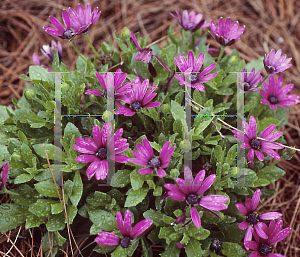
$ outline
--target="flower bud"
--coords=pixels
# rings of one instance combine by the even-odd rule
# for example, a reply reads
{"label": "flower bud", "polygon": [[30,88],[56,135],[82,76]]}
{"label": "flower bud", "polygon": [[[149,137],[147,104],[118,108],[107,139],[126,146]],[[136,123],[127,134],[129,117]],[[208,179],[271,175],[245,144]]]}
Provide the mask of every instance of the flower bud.
{"label": "flower bud", "polygon": [[233,55],[235,56],[231,56],[228,62],[231,66],[234,66],[238,64],[238,60],[239,60],[237,56]]}
{"label": "flower bud", "polygon": [[63,92],[67,92],[69,89],[69,85],[67,83],[63,83],[61,86],[61,91]]}
{"label": "flower bud", "polygon": [[207,162],[203,165],[203,169],[207,172],[211,170],[212,166],[213,165],[211,165]]}
{"label": "flower bud", "polygon": [[186,140],[181,141],[180,146],[181,149],[185,151],[183,152],[189,152],[191,149],[191,145],[190,141],[185,139]]}
{"label": "flower bud", "polygon": [[173,169],[170,171],[170,175],[174,178],[177,178],[180,174],[180,173],[177,169]]}
{"label": "flower bud", "polygon": [[292,149],[284,148],[282,152],[282,158],[286,160],[291,160],[296,152],[296,150]]}
{"label": "flower bud", "polygon": [[97,97],[94,95],[89,95],[89,98],[91,102],[96,102],[97,101]]}
{"label": "flower bud", "polygon": [[130,37],[130,30],[126,27],[125,26],[122,30],[122,33],[121,34],[123,38],[127,38]]}
{"label": "flower bud", "polygon": [[28,99],[32,99],[36,97],[36,93],[34,89],[28,89],[24,92],[25,94],[25,95]]}
{"label": "flower bud", "polygon": [[165,113],[168,113],[170,109],[170,105],[168,104],[165,104],[161,105],[161,111]]}
{"label": "flower bud", "polygon": [[186,217],[186,213],[183,214],[179,217],[177,218],[175,222],[172,223],[172,225],[182,223],[185,221]]}
{"label": "flower bud", "polygon": [[186,245],[184,244],[180,244],[182,243],[178,242],[176,244],[178,248],[182,248]]}
{"label": "flower bud", "polygon": [[225,171],[229,170],[230,166],[228,163],[224,163],[222,166],[224,170]]}
{"label": "flower bud", "polygon": [[113,114],[110,112],[106,110],[103,114],[102,119],[106,122],[108,122],[112,120],[113,118]]}
{"label": "flower bud", "polygon": [[212,252],[215,251],[217,255],[220,251],[221,252],[222,247],[222,243],[219,239],[215,238],[212,242],[210,246],[210,249]]}

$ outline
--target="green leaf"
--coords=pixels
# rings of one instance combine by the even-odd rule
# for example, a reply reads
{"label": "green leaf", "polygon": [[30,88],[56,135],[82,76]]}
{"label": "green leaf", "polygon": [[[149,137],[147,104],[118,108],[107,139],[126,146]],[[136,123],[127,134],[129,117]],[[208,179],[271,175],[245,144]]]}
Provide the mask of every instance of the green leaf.
{"label": "green leaf", "polygon": [[257,179],[254,183],[253,186],[254,187],[259,187],[266,186],[270,184],[269,180],[262,178]]}
{"label": "green leaf", "polygon": [[72,194],[70,195],[69,196],[72,203],[75,207],[77,206],[82,196],[83,190],[83,185],[79,170],[76,170],[75,173],[73,181],[74,184],[72,190]]}
{"label": "green leaf", "polygon": [[203,132],[210,124],[213,119],[213,118],[201,115],[198,115],[195,120],[194,122],[195,134],[199,134]]}
{"label": "green leaf", "polygon": [[67,145],[70,145],[72,137],[75,135],[75,138],[80,138],[81,135],[78,128],[72,123],[70,122],[69,121],[65,128],[64,132],[64,136],[63,138]]}
{"label": "green leaf", "polygon": [[167,245],[169,240],[170,242],[169,236],[174,233],[174,228],[172,227],[161,227],[160,230],[158,237],[161,239],[165,239],[167,241]]}
{"label": "green leaf", "polygon": [[107,204],[111,203],[111,196],[105,193],[97,191],[95,191],[95,192],[89,195],[86,200],[89,204],[96,207],[101,206],[105,206]]}
{"label": "green leaf", "polygon": [[43,217],[39,217],[33,214],[31,214],[27,216],[26,221],[25,229],[27,229],[35,227],[39,227],[39,225],[45,222],[45,218]]}
{"label": "green leaf", "polygon": [[[58,198],[58,194],[55,186],[53,182],[51,181],[44,181],[37,183],[34,185],[36,190],[41,194],[41,196],[53,197]],[[58,185],[57,187],[58,191],[62,199],[62,192],[60,187]]]}
{"label": "green leaf", "polygon": [[16,177],[14,182],[15,184],[19,184],[24,183],[30,181],[33,177],[32,175],[28,174],[22,174]]}
{"label": "green leaf", "polygon": [[51,211],[51,205],[59,202],[49,199],[37,199],[37,201],[29,206],[28,210],[32,213],[39,217],[44,217],[50,215]]}
{"label": "green leaf", "polygon": [[134,239],[131,243],[130,247],[125,249],[125,251],[128,256],[132,256],[139,244],[139,240],[138,239]]}
{"label": "green leaf", "polygon": [[61,160],[60,157],[61,155],[63,161],[67,158],[66,154],[59,148],[55,146],[52,144],[36,144],[37,145],[33,145],[34,150],[35,150],[38,155],[44,158],[46,158],[45,150],[43,145],[45,145],[46,150],[48,155],[48,157],[50,160],[54,160],[54,158],[57,160]]}
{"label": "green leaf", "polygon": [[113,251],[116,247],[117,246],[109,246],[98,244],[97,245],[93,250],[94,251],[101,254],[107,254]]}
{"label": "green leaf", "polygon": [[219,145],[217,145],[214,150],[215,150],[215,155],[217,159],[219,162],[223,162],[224,158],[224,152],[221,146]]}
{"label": "green leaf", "polygon": [[122,248],[119,244],[118,247],[114,250],[115,251],[111,253],[111,257],[127,257],[127,253],[126,253],[124,248]]}
{"label": "green leaf", "polygon": [[16,228],[25,221],[29,213],[27,210],[27,208],[16,204],[8,204],[4,203],[0,205],[0,232],[3,234],[10,230],[12,230]]}
{"label": "green leaf", "polygon": [[46,222],[46,227],[48,231],[53,231],[63,230],[65,227],[65,219],[63,211],[62,213],[58,214],[50,215],[50,216],[47,223]]}
{"label": "green leaf", "polygon": [[244,257],[246,253],[246,251],[237,243],[223,242],[222,245],[222,254],[223,254],[229,257],[233,256],[236,257]]}
{"label": "green leaf", "polygon": [[57,214],[62,212],[63,211],[61,203],[59,202],[60,203],[51,204],[51,214]]}
{"label": "green leaf", "polygon": [[285,171],[277,167],[272,165],[273,166],[268,166],[258,171],[257,174],[258,178],[261,178],[266,179],[271,183],[276,181],[280,178],[285,175]]}
{"label": "green leaf", "polygon": [[179,119],[180,121],[181,119],[182,124],[184,124],[184,120],[186,116],[186,114],[184,110],[183,106],[182,106],[178,103],[177,102],[172,100],[171,103],[171,112],[174,119],[175,120]]}
{"label": "green leaf", "polygon": [[112,231],[117,228],[116,221],[116,217],[114,216],[109,212],[99,209],[95,210],[92,210],[88,211],[89,217],[92,222],[100,229],[106,231]]}
{"label": "green leaf", "polygon": [[147,240],[143,237],[141,239],[142,247],[143,251],[143,255],[144,253],[143,257],[151,257],[153,256],[152,247],[151,248]]}
{"label": "green leaf", "polygon": [[[198,240],[203,240],[207,238],[210,234],[210,231],[206,229],[205,229],[201,226],[202,227],[198,228],[194,226],[193,226],[187,231],[189,236],[192,237],[193,237]],[[206,215],[208,214],[206,212],[203,216],[204,217]],[[212,221],[211,223],[213,223]],[[219,219],[218,220],[219,222]]]}
{"label": "green leaf", "polygon": [[201,243],[195,239],[191,237],[188,243],[185,247],[185,251],[187,255],[187,257],[201,257],[203,253],[201,247]]}
{"label": "green leaf", "polygon": [[18,133],[19,138],[22,143],[26,145],[28,144],[27,138],[26,137],[24,133],[23,132],[19,130]]}
{"label": "green leaf", "polygon": [[38,116],[33,112],[31,110],[25,109],[19,109],[15,111],[16,118],[22,123],[26,123],[30,124],[30,127],[35,128],[40,128],[44,126],[45,126],[46,120]]}
{"label": "green leaf", "polygon": [[160,211],[156,211],[152,209],[150,209],[143,213],[144,218],[147,219],[153,220],[153,224],[157,227],[160,226],[162,226],[169,225],[163,221],[163,215]]}
{"label": "green leaf", "polygon": [[160,257],[179,257],[179,255],[181,251],[181,249],[177,247],[176,242],[172,241],[169,245],[167,245],[166,249],[163,253],[159,254],[162,256]]}
{"label": "green leaf", "polygon": [[237,146],[236,144],[232,146],[229,150],[227,154],[226,161],[226,163],[231,164],[232,161],[236,158],[237,154]]}
{"label": "green leaf", "polygon": [[144,180],[143,175],[139,174],[137,170],[135,170],[130,173],[130,175],[131,185],[133,189],[133,190],[137,190],[141,188],[143,186],[144,182]]}
{"label": "green leaf", "polygon": [[130,183],[130,173],[133,171],[129,170],[118,170],[113,176],[111,182],[111,186],[116,187],[124,187],[128,184]]}
{"label": "green leaf", "polygon": [[143,201],[143,200],[146,196],[149,190],[149,188],[141,188],[137,190],[132,190],[127,197],[125,203],[124,207],[130,207],[135,206],[141,202]]}
{"label": "green leaf", "polygon": [[262,70],[264,67],[263,61],[264,57],[263,56],[258,59],[254,60],[254,59],[250,61],[251,62],[247,64],[246,67],[247,71],[251,71],[252,68],[255,67],[255,72],[259,71],[257,70]]}

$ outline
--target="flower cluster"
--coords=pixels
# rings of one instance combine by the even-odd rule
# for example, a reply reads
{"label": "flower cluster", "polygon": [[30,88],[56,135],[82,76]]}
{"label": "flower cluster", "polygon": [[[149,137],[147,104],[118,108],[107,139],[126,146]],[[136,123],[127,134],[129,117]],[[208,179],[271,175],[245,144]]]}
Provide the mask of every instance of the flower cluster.
{"label": "flower cluster", "polygon": [[85,34],[89,31],[90,27],[99,19],[101,12],[102,11],[98,12],[98,8],[97,6],[92,13],[91,7],[88,3],[85,10],[81,4],[78,4],[77,8],[77,12],[73,9],[69,7],[69,13],[65,10],[62,11],[62,16],[65,27],[53,16],[50,16],[50,20],[55,29],[48,27],[44,27],[44,30],[49,34],[55,37],[59,37],[65,39],[73,40],[75,36],[82,33]]}
{"label": "flower cluster", "polygon": [[[243,230],[247,229],[244,239],[244,245],[247,250],[251,249],[256,251],[249,256],[269,256],[267,257],[283,256],[278,254],[269,254],[270,250],[270,246],[282,240],[290,233],[291,229],[287,228],[281,231],[282,225],[281,219],[276,225],[275,219],[281,218],[282,214],[277,212],[270,212],[258,215],[255,211],[259,202],[261,193],[259,188],[254,193],[252,199],[246,199],[245,205],[241,204],[236,204],[236,207],[242,212],[243,216],[247,217],[245,221],[239,224],[239,228]],[[268,229],[266,224],[261,221],[266,220],[272,220]],[[256,242],[252,241],[252,235],[254,235]]]}

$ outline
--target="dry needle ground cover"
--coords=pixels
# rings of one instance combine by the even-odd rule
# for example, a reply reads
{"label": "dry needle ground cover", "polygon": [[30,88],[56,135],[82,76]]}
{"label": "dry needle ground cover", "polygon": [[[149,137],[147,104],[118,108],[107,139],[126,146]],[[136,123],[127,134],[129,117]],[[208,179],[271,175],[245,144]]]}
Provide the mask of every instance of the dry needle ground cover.
{"label": "dry needle ground cover", "polygon": [[[96,25],[91,28],[89,35],[97,50],[103,41],[108,42],[110,37],[114,38],[115,30],[119,35],[124,25],[134,32],[139,32],[142,37],[150,34],[148,43],[158,42],[163,48],[166,41],[168,27],[172,25],[175,32],[180,30],[177,21],[170,16],[168,12],[185,9],[203,13],[205,19],[217,21],[219,17],[228,17],[246,27],[244,34],[236,44],[225,49],[225,53],[230,53],[235,47],[242,58],[248,62],[261,56],[273,49],[282,49],[283,53],[292,58],[293,66],[284,73],[284,84],[293,83],[295,87],[291,93],[299,95],[300,91],[300,2],[293,0],[277,0],[204,1],[177,1],[173,0],[155,1],[126,0],[114,1],[103,0],[99,1],[90,0],[93,9],[98,6],[101,11],[101,18]],[[25,81],[18,78],[21,74],[25,74],[33,63],[32,54],[38,53],[43,64],[49,66],[49,61],[40,52],[41,47],[50,43],[53,38],[42,30],[43,26],[50,26],[49,16],[61,17],[61,10],[71,7],[75,9],[78,3],[86,4],[82,1],[68,1],[64,0],[52,1],[33,1],[1,0],[0,6],[0,105],[12,105],[11,98],[21,99]],[[276,246],[276,252],[289,257],[300,256],[300,244],[300,155],[298,151],[291,161],[282,161],[276,164],[286,172],[285,176],[267,187],[277,189],[277,194],[265,201],[262,207],[265,212],[279,212],[283,214],[284,228],[288,226],[292,228],[290,235]],[[25,230],[23,226],[0,236],[0,250],[10,256],[40,256],[47,251],[40,242],[46,228],[33,229]],[[287,125],[280,128],[288,144],[300,148],[300,104],[292,106]],[[68,246],[65,256],[77,256],[79,251],[89,247],[90,239],[84,224],[78,224],[73,233],[77,245]],[[70,43],[66,41],[60,40],[64,50],[64,62],[71,70],[75,69],[75,62],[77,55]],[[76,37],[75,42],[81,52],[86,56],[92,53],[84,37]],[[7,195],[1,195],[0,202],[5,203],[12,202]],[[218,44],[210,36],[208,40],[212,47],[219,48]],[[153,252],[159,253],[163,250],[158,248]],[[89,256],[98,256],[95,252]]]}

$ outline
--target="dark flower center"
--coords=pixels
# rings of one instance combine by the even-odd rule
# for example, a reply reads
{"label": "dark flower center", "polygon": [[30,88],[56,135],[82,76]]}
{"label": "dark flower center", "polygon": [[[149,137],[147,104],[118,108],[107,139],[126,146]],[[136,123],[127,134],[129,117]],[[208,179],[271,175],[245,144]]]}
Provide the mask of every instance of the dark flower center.
{"label": "dark flower center", "polygon": [[256,150],[260,148],[261,146],[261,141],[254,138],[250,140],[250,144],[252,148]]}
{"label": "dark flower center", "polygon": [[275,69],[276,70],[274,66],[269,66],[265,65],[265,68],[268,73],[274,73]]}
{"label": "dark flower center", "polygon": [[249,91],[249,90],[251,87],[248,82],[245,82],[242,84],[244,91]]}
{"label": "dark flower center", "polygon": [[150,159],[148,163],[149,164],[151,168],[156,168],[160,167],[161,163],[159,159],[160,158],[156,158],[154,157]]}
{"label": "dark flower center", "polygon": [[270,246],[266,243],[262,243],[259,245],[259,249],[258,250],[260,254],[264,256],[268,254],[270,251]]}
{"label": "dark flower center", "polygon": [[193,194],[191,194],[186,197],[188,198],[186,198],[189,204],[192,205],[198,204],[198,199],[197,195]]}
{"label": "dark flower center", "polygon": [[123,237],[120,241],[120,243],[121,247],[126,248],[128,248],[129,247],[131,242],[131,238],[127,236]]}
{"label": "dark flower center", "polygon": [[63,33],[63,36],[66,38],[72,38],[70,37],[74,36],[74,31],[73,33],[72,29],[69,29],[67,30]]}
{"label": "dark flower center", "polygon": [[271,95],[268,99],[271,104],[277,104],[278,100],[276,97],[272,96]]}
{"label": "dark flower center", "polygon": [[190,78],[191,84],[194,84],[199,81],[199,77],[196,75],[192,75],[194,74],[190,75]]}
{"label": "dark flower center", "polygon": [[97,151],[96,156],[97,156],[101,159],[106,159],[107,157],[107,151],[106,147],[103,147],[101,148]]}
{"label": "dark flower center", "polygon": [[218,254],[221,250],[222,246],[222,243],[219,239],[215,238],[212,242],[210,246],[210,250],[213,252],[214,251]]}
{"label": "dark flower center", "polygon": [[253,225],[257,223],[258,221],[257,216],[258,218],[258,215],[254,213],[250,213],[250,215],[249,213],[246,219],[247,222],[249,222],[249,224]]}
{"label": "dark flower center", "polygon": [[133,102],[131,105],[131,108],[133,111],[137,111],[135,110],[141,109],[142,105],[141,102],[135,101],[137,102]]}

